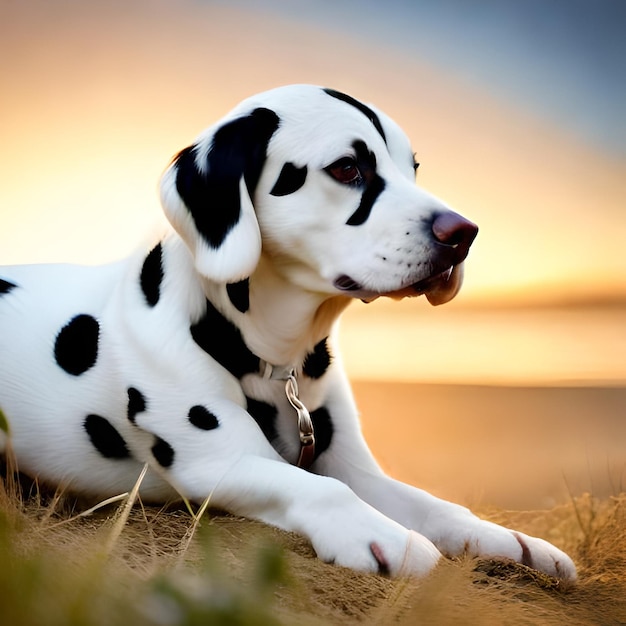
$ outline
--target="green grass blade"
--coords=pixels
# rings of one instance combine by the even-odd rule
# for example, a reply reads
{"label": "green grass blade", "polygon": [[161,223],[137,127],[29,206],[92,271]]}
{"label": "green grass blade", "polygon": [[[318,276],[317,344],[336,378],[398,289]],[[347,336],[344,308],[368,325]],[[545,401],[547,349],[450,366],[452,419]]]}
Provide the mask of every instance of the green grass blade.
{"label": "green grass blade", "polygon": [[9,422],[2,410],[0,408],[0,431],[2,431],[8,435],[10,434]]}

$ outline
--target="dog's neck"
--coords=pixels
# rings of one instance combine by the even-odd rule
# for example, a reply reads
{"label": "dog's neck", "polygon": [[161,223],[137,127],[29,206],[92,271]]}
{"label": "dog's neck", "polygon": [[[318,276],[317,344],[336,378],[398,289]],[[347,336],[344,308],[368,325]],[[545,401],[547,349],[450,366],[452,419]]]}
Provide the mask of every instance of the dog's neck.
{"label": "dog's neck", "polygon": [[303,289],[287,279],[268,258],[262,257],[258,267],[248,280],[249,292],[249,308],[244,312],[238,311],[231,301],[224,286],[213,283],[205,282],[205,292],[209,300],[221,310],[240,330],[247,346],[255,355],[274,366],[298,367],[319,341],[329,336],[338,317],[353,299],[343,296],[336,296]]}

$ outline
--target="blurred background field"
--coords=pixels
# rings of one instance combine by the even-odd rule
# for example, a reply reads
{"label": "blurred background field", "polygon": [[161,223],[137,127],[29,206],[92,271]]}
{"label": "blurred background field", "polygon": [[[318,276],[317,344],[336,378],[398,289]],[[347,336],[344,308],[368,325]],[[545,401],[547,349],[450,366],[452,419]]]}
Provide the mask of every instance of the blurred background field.
{"label": "blurred background field", "polygon": [[390,473],[465,503],[518,507],[546,507],[591,489],[603,496],[621,490],[626,466],[625,402],[626,362],[626,134],[624,69],[626,8],[619,0],[444,1],[328,2],[169,0],[113,0],[107,3],[32,0],[0,2],[0,260],[1,264],[58,261],[97,263],[119,258],[158,233],[162,225],[156,190],[158,177],[172,155],[241,99],[258,91],[289,82],[309,82],[335,87],[381,107],[407,130],[421,165],[417,182],[478,223],[481,230],[467,263],[465,288],[454,302],[433,310],[424,301],[355,303],[342,323],[340,340],[372,447]]}

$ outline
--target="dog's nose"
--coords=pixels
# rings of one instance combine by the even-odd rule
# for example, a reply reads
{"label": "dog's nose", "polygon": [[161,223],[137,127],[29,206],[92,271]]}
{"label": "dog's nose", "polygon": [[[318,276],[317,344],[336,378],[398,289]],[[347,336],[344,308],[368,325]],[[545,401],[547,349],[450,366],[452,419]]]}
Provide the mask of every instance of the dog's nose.
{"label": "dog's nose", "polygon": [[455,248],[456,263],[460,263],[467,255],[470,247],[478,232],[478,227],[473,223],[453,211],[446,211],[436,215],[431,227],[434,236],[437,242]]}

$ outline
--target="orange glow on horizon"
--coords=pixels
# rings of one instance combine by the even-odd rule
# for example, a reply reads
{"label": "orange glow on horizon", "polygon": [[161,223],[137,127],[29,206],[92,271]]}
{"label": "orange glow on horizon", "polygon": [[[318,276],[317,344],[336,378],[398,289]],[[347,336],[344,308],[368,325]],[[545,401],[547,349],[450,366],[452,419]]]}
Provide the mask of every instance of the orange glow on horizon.
{"label": "orange glow on horizon", "polygon": [[510,385],[619,385],[626,383],[626,333],[624,329],[626,309],[622,307],[538,308],[489,309],[484,307],[466,308],[452,304],[434,308],[421,299],[397,304],[392,311],[389,303],[354,304],[341,319],[339,338],[343,361],[352,379],[414,382]]}

